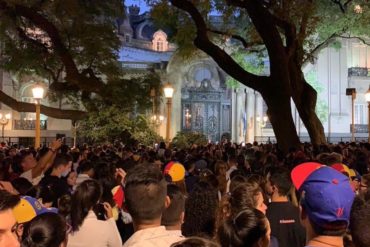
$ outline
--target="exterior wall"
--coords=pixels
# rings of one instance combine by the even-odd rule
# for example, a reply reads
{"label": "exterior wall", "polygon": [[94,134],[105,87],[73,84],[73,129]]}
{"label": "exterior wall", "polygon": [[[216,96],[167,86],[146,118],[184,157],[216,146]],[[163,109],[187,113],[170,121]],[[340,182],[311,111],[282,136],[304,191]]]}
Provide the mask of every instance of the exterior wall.
{"label": "exterior wall", "polygon": [[[57,133],[64,134],[68,137],[72,137],[71,132],[72,125],[71,120],[56,119],[51,117],[41,116],[41,120],[47,120],[47,130],[41,130],[41,137],[55,137]],[[4,114],[11,113],[11,119],[8,124],[5,125],[4,130],[4,137],[35,137],[35,130],[16,130],[14,127],[14,120],[22,120],[21,113],[14,111],[6,105],[2,104],[1,105],[0,113]],[[2,85],[2,91],[16,99],[20,101],[20,96],[21,92],[17,90],[18,86],[14,80],[9,73],[5,73],[1,70],[0,77],[0,81]],[[42,103],[48,105],[52,106],[57,107],[56,105],[50,105],[46,98]],[[34,113],[29,113],[28,115],[34,118]]]}

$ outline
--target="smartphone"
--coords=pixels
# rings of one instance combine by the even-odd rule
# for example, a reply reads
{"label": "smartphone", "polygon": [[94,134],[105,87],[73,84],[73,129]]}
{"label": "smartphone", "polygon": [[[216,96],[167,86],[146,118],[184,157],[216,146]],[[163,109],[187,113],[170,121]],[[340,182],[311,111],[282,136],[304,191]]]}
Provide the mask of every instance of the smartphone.
{"label": "smartphone", "polygon": [[101,203],[96,204],[93,208],[93,210],[96,215],[98,220],[103,220],[104,222],[107,218],[106,213],[106,211],[103,204]]}

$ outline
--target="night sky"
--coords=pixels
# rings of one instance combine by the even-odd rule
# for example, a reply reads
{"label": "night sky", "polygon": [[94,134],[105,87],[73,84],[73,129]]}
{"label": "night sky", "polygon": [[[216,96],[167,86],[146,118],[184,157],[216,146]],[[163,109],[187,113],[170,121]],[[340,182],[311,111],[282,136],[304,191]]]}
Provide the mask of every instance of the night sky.
{"label": "night sky", "polygon": [[142,13],[149,10],[148,6],[146,5],[145,0],[124,0],[126,6],[130,6],[134,4],[135,5],[140,6],[140,13]]}

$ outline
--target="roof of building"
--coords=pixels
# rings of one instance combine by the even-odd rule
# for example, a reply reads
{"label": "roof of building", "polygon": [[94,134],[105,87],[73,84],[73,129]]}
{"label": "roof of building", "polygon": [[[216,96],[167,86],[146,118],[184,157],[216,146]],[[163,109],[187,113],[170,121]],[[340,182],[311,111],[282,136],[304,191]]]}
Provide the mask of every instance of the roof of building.
{"label": "roof of building", "polygon": [[119,61],[124,62],[140,62],[153,63],[168,62],[173,54],[173,52],[158,52],[149,50],[145,50],[132,47],[122,47],[119,52]]}

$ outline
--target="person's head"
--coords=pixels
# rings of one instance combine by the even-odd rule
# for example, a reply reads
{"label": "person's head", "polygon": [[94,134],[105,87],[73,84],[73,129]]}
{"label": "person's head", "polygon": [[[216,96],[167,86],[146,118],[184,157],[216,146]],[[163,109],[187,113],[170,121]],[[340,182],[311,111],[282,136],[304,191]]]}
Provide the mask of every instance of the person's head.
{"label": "person's head", "polygon": [[271,229],[270,228],[269,222],[264,214],[258,210],[253,208],[245,208],[233,217],[229,218],[222,224],[218,230],[218,239],[222,247],[267,247],[269,246]]}
{"label": "person's head", "polygon": [[279,196],[287,196],[292,186],[292,183],[289,170],[285,168],[281,167],[277,167],[279,168],[272,168],[267,175],[266,180],[266,191],[269,195],[274,196],[274,195]]}
{"label": "person's head", "polygon": [[24,152],[20,154],[20,165],[23,171],[24,172],[25,172],[34,168],[37,164],[37,162],[32,152]]}
{"label": "person's head", "polygon": [[0,246],[9,247],[18,247],[19,243],[17,233],[17,224],[16,219],[12,210],[15,206],[19,203],[20,199],[18,196],[11,194],[4,190],[0,190]]}
{"label": "person's head", "polygon": [[370,234],[369,236],[370,228],[370,198],[368,198],[370,195],[368,192],[367,195],[363,195],[356,197],[352,206],[350,217],[350,228],[353,241],[356,247],[366,247],[370,246]]}
{"label": "person's head", "polygon": [[91,162],[87,160],[83,160],[85,161],[81,161],[79,167],[79,172],[83,174],[87,174],[90,178],[94,177],[94,167],[92,163],[93,162]]}
{"label": "person's head", "polygon": [[216,160],[215,167],[215,175],[218,176],[226,176],[227,167],[227,163],[223,162],[225,161],[218,160],[217,162]]}
{"label": "person's head", "polygon": [[207,239],[198,237],[189,237],[184,240],[177,242],[171,245],[170,247],[219,247],[221,246],[217,243]]}
{"label": "person's head", "polygon": [[52,188],[52,186],[45,186],[37,185],[39,186],[35,186],[34,195],[28,194],[29,196],[33,196],[41,202],[43,206],[47,207],[51,207],[54,201],[57,201],[57,195],[55,189]]}
{"label": "person's head", "polygon": [[32,188],[33,184],[26,179],[27,178],[20,177],[15,179],[11,182],[13,187],[21,194],[19,195],[26,195]]}
{"label": "person's head", "polygon": [[54,171],[55,171],[59,174],[64,177],[66,177],[71,170],[72,164],[72,158],[70,155],[66,154],[58,153],[55,158],[52,166],[53,170]]}
{"label": "person's head", "polygon": [[368,190],[369,192],[370,182],[370,173],[366,174],[361,177],[360,188],[360,193],[362,193],[362,194],[367,192]]}
{"label": "person's head", "polygon": [[161,224],[169,228],[174,227],[178,227],[180,231],[181,229],[181,225],[183,221],[184,217],[185,203],[185,197],[178,186],[172,184],[168,184],[170,185],[167,185],[167,195],[170,199],[170,203],[163,213],[162,217]]}
{"label": "person's head", "polygon": [[267,207],[264,203],[264,197],[263,199],[262,189],[255,183],[243,183],[232,191],[231,190],[230,201],[230,206],[231,212],[229,214],[234,215],[242,210],[247,207],[255,208],[259,210],[263,213],[265,214],[266,212]]}
{"label": "person's head", "polygon": [[241,175],[237,175],[233,177],[232,176],[230,183],[229,190],[230,192],[234,190],[237,187],[242,184],[247,182],[247,178],[245,176]]}
{"label": "person's head", "polygon": [[72,196],[71,207],[74,210],[71,210],[71,223],[73,231],[77,231],[82,224],[88,213],[99,201],[102,195],[102,189],[100,185],[97,181],[93,180],[86,180],[79,185],[76,189]]}
{"label": "person's head", "polygon": [[215,230],[217,210],[218,204],[217,189],[213,186],[206,182],[198,182],[194,187],[194,188],[189,194],[185,204],[185,214],[184,223],[182,227],[182,231],[185,236],[204,236],[213,237]]}
{"label": "person's head", "polygon": [[135,224],[137,225],[141,225],[157,223],[159,224],[161,219],[162,213],[168,203],[167,194],[167,186],[164,177],[159,169],[153,165],[146,164],[142,164],[134,167],[130,170],[126,176],[125,187],[125,204],[129,213],[132,217]]}
{"label": "person's head", "polygon": [[65,221],[63,217],[55,213],[45,213],[47,214],[38,215],[24,226],[24,232],[22,238],[21,247],[65,247],[67,243],[67,238],[66,240],[67,232],[67,226]]}
{"label": "person's head", "polygon": [[350,185],[348,177],[347,177],[334,169],[317,163],[310,162],[301,164],[293,169],[291,175],[294,186],[298,191],[301,197],[300,201],[301,209],[301,220],[306,229],[307,236],[308,240],[313,237],[322,235],[339,237],[343,236],[348,226],[351,207],[355,195]]}

